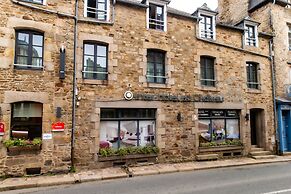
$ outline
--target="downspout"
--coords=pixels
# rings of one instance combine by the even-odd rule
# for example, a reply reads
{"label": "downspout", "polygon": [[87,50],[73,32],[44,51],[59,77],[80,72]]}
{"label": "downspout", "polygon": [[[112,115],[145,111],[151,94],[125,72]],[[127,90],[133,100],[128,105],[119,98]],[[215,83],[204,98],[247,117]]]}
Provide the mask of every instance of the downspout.
{"label": "downspout", "polygon": [[[278,136],[278,132],[277,113],[276,96],[276,83],[277,83],[276,79],[274,53],[274,44],[273,46],[274,41],[274,37],[272,37],[269,43],[270,49],[269,48],[270,56],[271,65],[272,83],[272,90],[273,104],[274,120],[274,124],[276,135],[275,134],[276,140],[276,142],[275,140],[277,150],[276,151],[278,155],[279,153],[279,147],[280,141]],[[273,33],[274,34],[273,22],[272,13],[272,7],[269,11],[270,21],[270,26]],[[273,6],[276,2],[276,0],[273,0]]]}
{"label": "downspout", "polygon": [[74,145],[75,137],[74,132],[75,134],[76,119],[75,121],[76,113],[76,103],[77,87],[76,72],[77,62],[76,58],[77,52],[77,42],[78,36],[77,32],[78,28],[77,29],[78,19],[78,0],[75,0],[75,7],[74,26],[74,54],[73,61],[74,59],[73,70],[73,83],[72,96],[73,94],[72,101],[72,122],[71,141],[71,168],[72,172],[75,168],[74,167]]}

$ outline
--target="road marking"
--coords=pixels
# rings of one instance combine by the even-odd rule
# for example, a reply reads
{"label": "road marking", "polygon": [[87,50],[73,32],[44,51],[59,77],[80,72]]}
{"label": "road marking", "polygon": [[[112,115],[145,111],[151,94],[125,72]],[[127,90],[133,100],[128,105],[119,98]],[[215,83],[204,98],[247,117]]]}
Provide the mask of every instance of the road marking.
{"label": "road marking", "polygon": [[291,189],[284,189],[286,190],[272,191],[274,192],[262,193],[265,194],[275,194],[284,193],[291,192]]}

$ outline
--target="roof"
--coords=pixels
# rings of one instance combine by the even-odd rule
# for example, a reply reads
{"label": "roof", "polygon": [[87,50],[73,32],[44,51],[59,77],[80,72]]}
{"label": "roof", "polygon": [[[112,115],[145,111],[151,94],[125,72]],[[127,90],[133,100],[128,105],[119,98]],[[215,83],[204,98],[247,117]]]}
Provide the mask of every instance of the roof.
{"label": "roof", "polygon": [[249,7],[249,12],[252,12],[256,10],[269,3],[275,3],[282,6],[285,6],[291,3],[288,3],[288,0],[274,0],[276,1],[272,0],[250,0]]}
{"label": "roof", "polygon": [[117,0],[117,2],[126,4],[139,7],[143,8],[147,8],[148,6],[135,0]]}
{"label": "roof", "polygon": [[196,20],[200,19],[198,17],[183,11],[178,10],[170,7],[168,7],[168,13],[175,15],[176,15],[189,18],[192,19],[196,19]]}
{"label": "roof", "polygon": [[191,15],[198,16],[198,12],[202,10],[202,11],[206,11],[214,14],[218,14],[218,12],[211,9],[210,9],[206,3],[205,3],[195,11],[195,12]]}

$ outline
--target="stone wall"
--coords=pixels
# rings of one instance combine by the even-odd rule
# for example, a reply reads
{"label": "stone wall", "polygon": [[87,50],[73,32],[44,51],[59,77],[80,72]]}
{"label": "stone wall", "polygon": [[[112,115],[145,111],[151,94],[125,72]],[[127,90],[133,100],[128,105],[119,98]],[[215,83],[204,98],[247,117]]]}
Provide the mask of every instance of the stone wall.
{"label": "stone wall", "polygon": [[[157,108],[156,132],[157,145],[161,150],[160,161],[179,160],[192,160],[198,152],[199,141],[198,119],[198,109],[233,109],[240,110],[240,129],[241,139],[245,146],[245,154],[250,150],[250,125],[245,119],[245,115],[253,108],[263,109],[265,113],[264,129],[265,148],[271,151],[274,147],[270,139],[275,135],[273,120],[270,63],[268,56],[269,52],[268,39],[264,37],[259,37],[259,48],[242,48],[242,31],[217,26],[217,41],[208,41],[197,38],[197,22],[193,19],[179,16],[172,14],[168,14],[167,32],[150,29],[146,29],[146,9],[144,8],[118,3],[115,7],[115,17],[114,24],[101,24],[85,19],[78,23],[77,58],[77,76],[78,100],[76,112],[75,151],[75,161],[78,167],[91,168],[98,168],[98,162],[100,119],[100,109],[108,107],[115,108]],[[55,114],[56,107],[62,107],[63,115],[60,121],[65,122],[66,128],[64,132],[57,133],[53,132],[53,140],[44,140],[40,154],[32,155],[7,156],[6,148],[0,143],[0,172],[9,174],[20,175],[24,174],[25,168],[41,167],[43,172],[68,170],[70,165],[70,146],[72,101],[73,47],[73,22],[72,18],[61,15],[47,13],[15,4],[8,0],[0,2],[0,11],[6,15],[0,22],[0,104],[3,114],[2,119],[7,127],[3,140],[7,140],[10,136],[11,103],[18,101],[38,101],[44,104],[43,115],[43,133],[51,133],[51,123],[58,121]],[[15,70],[13,66],[15,37],[15,28],[37,29],[44,32],[45,39],[44,64],[44,70],[39,71],[21,70]],[[107,81],[86,80],[82,78],[83,58],[83,44],[86,40],[107,43],[109,48],[108,61],[108,69],[109,73]],[[209,103],[146,101],[125,101],[123,95],[126,90],[130,90],[135,93],[186,95],[219,95],[224,97],[224,103]],[[147,49],[158,49],[166,51],[166,67],[167,79],[166,84],[148,84],[145,79],[147,61],[146,57]],[[215,57],[216,87],[208,88],[200,85],[200,57],[203,55]],[[252,61],[260,64],[260,90],[251,90],[247,88],[246,79],[246,61]],[[72,14],[73,8],[73,1],[55,1],[47,0],[47,6],[39,6]],[[59,49],[63,44],[66,49],[66,79],[61,82],[58,77],[59,65]],[[82,15],[84,6],[81,0],[78,14]],[[182,114],[182,121],[177,121],[177,113]]]}
{"label": "stone wall", "polygon": [[[2,0],[0,3],[0,8],[2,15],[0,24],[0,105],[2,112],[2,117],[0,114],[0,121],[5,123],[5,135],[1,139],[2,142],[10,138],[11,103],[22,101],[31,101],[43,103],[43,114],[42,133],[51,133],[51,123],[58,121],[65,122],[65,131],[57,133],[54,131],[52,140],[43,140],[41,152],[38,154],[34,154],[11,156],[7,156],[7,150],[1,142],[0,149],[0,175],[24,175],[26,168],[32,168],[41,167],[41,173],[64,171],[68,171],[70,166],[70,142],[72,102],[71,104],[72,92],[72,79],[73,41],[73,20],[66,18],[61,18],[54,14],[45,13],[20,6],[13,3],[9,0]],[[39,31],[44,33],[44,70],[15,70],[14,65],[15,41],[15,29],[30,29]],[[66,79],[61,81],[59,78],[59,50],[62,45],[65,46],[67,53]],[[57,120],[56,116],[56,107],[62,107],[62,118]],[[50,6],[56,5],[56,2],[49,1]]]}

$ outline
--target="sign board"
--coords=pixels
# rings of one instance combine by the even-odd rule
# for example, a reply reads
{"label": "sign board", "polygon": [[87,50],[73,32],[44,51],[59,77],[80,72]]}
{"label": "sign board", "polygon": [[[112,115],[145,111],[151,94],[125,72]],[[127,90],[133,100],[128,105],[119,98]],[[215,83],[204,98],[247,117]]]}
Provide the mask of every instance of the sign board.
{"label": "sign board", "polygon": [[51,140],[52,138],[52,134],[50,133],[44,133],[42,139],[45,140]]}
{"label": "sign board", "polygon": [[52,131],[55,132],[63,132],[65,128],[65,124],[62,122],[56,122],[58,123],[53,123],[52,126]]}
{"label": "sign board", "polygon": [[4,130],[5,126],[4,123],[0,122],[0,136],[3,136],[4,134]]}

